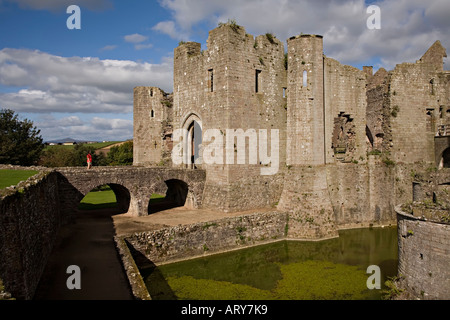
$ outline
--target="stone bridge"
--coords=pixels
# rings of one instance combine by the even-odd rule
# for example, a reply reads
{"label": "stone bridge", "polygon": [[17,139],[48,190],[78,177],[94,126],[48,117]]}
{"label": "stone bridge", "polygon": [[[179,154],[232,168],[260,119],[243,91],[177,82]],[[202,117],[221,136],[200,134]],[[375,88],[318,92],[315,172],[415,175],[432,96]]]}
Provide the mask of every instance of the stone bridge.
{"label": "stone bridge", "polygon": [[202,205],[204,184],[206,176],[205,170],[177,169],[157,167],[94,167],[90,169],[84,167],[74,168],[60,168],[56,169],[59,175],[59,193],[62,215],[69,218],[77,211],[78,205],[85,195],[98,186],[109,185],[115,194],[118,205],[121,212],[127,212],[134,216],[148,215],[150,198],[153,193],[166,195],[166,200],[171,202],[178,206],[184,205],[193,208],[198,208]]}

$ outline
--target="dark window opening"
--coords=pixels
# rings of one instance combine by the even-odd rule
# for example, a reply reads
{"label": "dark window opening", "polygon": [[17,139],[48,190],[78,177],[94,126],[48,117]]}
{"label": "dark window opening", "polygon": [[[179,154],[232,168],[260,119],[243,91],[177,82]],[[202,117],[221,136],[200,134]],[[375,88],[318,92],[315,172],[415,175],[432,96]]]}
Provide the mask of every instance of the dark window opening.
{"label": "dark window opening", "polygon": [[255,75],[255,92],[258,93],[260,89],[260,76],[261,70],[256,70]]}
{"label": "dark window opening", "polygon": [[153,97],[153,89],[150,89],[150,93],[149,91],[150,97]]}
{"label": "dark window opening", "polygon": [[154,115],[154,110],[151,110],[151,116],[153,119]]}
{"label": "dark window opening", "polygon": [[208,72],[208,85],[210,92],[214,92],[214,76],[213,69],[209,69]]}
{"label": "dark window opening", "polygon": [[450,168],[450,148],[448,148],[443,152],[442,159],[443,167],[446,168]]}

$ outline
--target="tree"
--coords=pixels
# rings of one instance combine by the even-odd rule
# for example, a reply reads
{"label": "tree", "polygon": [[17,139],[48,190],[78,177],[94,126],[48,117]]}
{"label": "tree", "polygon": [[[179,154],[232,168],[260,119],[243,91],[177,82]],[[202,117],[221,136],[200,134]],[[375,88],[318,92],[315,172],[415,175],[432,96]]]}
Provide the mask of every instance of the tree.
{"label": "tree", "polygon": [[32,122],[26,119],[21,121],[12,109],[0,109],[0,164],[6,164],[21,165],[26,166],[35,164],[39,159],[44,146],[42,137],[40,135],[40,130],[33,126]]}
{"label": "tree", "polygon": [[91,145],[87,144],[77,144],[74,148],[73,150],[74,154],[74,162],[71,166],[86,166],[87,164],[87,154],[90,152],[92,156],[92,165],[95,166],[102,165],[104,155],[102,154],[97,155],[95,152],[96,149]]}
{"label": "tree", "polygon": [[91,153],[94,166],[98,166],[107,165],[105,162],[105,158],[103,154],[96,154],[95,149],[92,145],[86,144],[76,144],[74,148],[62,146],[54,146],[46,148],[42,154],[40,161],[40,165],[48,167],[72,167],[87,166],[87,159],[86,157],[89,152]]}
{"label": "tree", "polygon": [[108,164],[112,166],[131,165],[133,164],[133,143],[132,141],[128,141],[120,145],[112,147],[109,152],[107,158]]}
{"label": "tree", "polygon": [[53,146],[45,149],[44,150],[41,156],[39,163],[41,166],[50,167],[64,167],[73,166],[74,160],[74,153],[72,149],[68,149],[61,146]]}

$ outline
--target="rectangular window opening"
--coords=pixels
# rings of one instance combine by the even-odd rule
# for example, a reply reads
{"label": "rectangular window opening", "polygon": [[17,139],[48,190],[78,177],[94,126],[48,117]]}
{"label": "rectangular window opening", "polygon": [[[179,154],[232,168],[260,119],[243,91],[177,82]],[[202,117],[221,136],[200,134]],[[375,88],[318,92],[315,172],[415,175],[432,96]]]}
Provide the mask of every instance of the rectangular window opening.
{"label": "rectangular window opening", "polygon": [[287,96],[287,88],[285,87],[283,87],[283,98],[286,98]]}
{"label": "rectangular window opening", "polygon": [[255,75],[255,92],[258,93],[260,89],[260,76],[261,70],[256,70]]}
{"label": "rectangular window opening", "polygon": [[302,76],[303,87],[307,87],[307,72],[308,71],[304,70]]}
{"label": "rectangular window opening", "polygon": [[210,92],[214,92],[214,78],[213,69],[209,69],[208,72],[208,84]]}

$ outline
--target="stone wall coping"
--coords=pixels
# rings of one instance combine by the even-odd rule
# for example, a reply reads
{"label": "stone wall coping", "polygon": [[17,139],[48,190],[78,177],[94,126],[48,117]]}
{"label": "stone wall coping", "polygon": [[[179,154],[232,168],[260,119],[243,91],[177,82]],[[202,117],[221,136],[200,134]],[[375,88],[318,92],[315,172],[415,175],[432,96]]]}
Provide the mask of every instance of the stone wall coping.
{"label": "stone wall coping", "polygon": [[438,221],[428,219],[424,217],[419,216],[415,216],[412,214],[407,213],[405,212],[401,209],[402,205],[402,204],[395,206],[395,208],[394,209],[397,214],[398,215],[402,216],[410,220],[416,220],[431,223],[442,225],[448,225],[450,224],[446,223]]}

